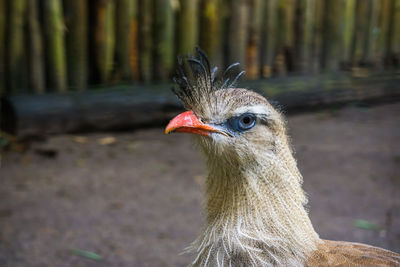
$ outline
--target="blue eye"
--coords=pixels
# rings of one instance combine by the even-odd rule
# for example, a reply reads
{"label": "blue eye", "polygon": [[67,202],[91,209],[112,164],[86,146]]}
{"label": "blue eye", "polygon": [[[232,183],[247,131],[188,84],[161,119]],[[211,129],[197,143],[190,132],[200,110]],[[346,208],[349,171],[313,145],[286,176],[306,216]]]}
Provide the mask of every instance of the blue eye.
{"label": "blue eye", "polygon": [[242,132],[250,129],[254,127],[256,123],[256,116],[253,114],[249,113],[245,113],[239,116],[233,117],[228,120],[228,124],[230,125],[233,130]]}

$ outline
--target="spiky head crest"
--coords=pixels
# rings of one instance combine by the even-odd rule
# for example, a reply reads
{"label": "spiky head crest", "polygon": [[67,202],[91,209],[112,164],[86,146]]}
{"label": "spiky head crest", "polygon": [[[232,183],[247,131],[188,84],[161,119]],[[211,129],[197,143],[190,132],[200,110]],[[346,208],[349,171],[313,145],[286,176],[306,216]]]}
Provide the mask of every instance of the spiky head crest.
{"label": "spiky head crest", "polygon": [[184,60],[180,55],[178,58],[178,67],[176,72],[176,76],[172,77],[174,81],[179,87],[171,89],[183,103],[186,109],[191,110],[196,113],[201,114],[204,108],[216,103],[216,100],[213,93],[218,90],[235,87],[234,86],[237,81],[245,72],[238,70],[239,63],[233,63],[226,69],[222,75],[222,77],[218,76],[218,67],[214,67],[211,69],[210,63],[204,51],[197,47],[195,49],[195,56],[188,55]]}

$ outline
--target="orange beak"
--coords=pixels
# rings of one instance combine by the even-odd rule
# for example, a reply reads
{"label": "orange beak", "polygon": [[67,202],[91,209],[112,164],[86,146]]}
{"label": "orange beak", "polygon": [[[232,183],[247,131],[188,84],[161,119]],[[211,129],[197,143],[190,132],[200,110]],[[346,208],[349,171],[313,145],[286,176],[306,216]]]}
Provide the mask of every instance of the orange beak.
{"label": "orange beak", "polygon": [[172,132],[183,132],[197,134],[205,136],[209,136],[211,132],[220,132],[219,130],[209,125],[202,123],[195,114],[191,111],[187,111],[178,115],[170,121],[165,130],[165,133],[168,134]]}

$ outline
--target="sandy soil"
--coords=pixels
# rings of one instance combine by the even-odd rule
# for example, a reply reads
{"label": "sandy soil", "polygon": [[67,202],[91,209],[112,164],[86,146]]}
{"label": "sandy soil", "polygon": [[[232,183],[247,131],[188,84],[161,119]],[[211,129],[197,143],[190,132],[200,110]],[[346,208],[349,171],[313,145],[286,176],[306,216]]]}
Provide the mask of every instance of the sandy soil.
{"label": "sandy soil", "polygon": [[[191,260],[192,255],[179,255],[183,248],[196,238],[203,223],[202,205],[203,199],[202,186],[206,172],[202,158],[192,145],[190,136],[181,134],[166,136],[161,128],[119,133],[91,134],[79,137],[70,135],[52,137],[45,141],[32,143],[29,149],[23,153],[10,151],[5,154],[0,172],[0,266],[184,266]],[[354,107],[288,117],[290,130],[300,169],[304,177],[304,186],[309,196],[310,215],[316,229],[323,238],[363,242],[400,252],[400,103],[366,108]],[[357,228],[354,223],[357,219],[366,220],[379,226],[379,230]],[[87,250],[98,254],[103,258],[98,261],[74,254],[74,250]],[[103,138],[113,136],[116,140]]]}

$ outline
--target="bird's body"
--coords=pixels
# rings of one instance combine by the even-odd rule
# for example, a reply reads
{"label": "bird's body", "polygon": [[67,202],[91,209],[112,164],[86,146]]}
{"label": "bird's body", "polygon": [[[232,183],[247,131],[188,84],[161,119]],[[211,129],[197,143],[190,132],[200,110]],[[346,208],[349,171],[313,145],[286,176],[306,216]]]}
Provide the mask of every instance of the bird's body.
{"label": "bird's body", "polygon": [[307,199],[302,189],[302,178],[292,153],[286,131],[285,122],[280,113],[270,105],[265,98],[254,92],[244,89],[233,88],[229,81],[238,79],[225,78],[224,82],[219,84],[215,76],[216,70],[211,71],[207,59],[201,51],[197,50],[200,59],[189,58],[188,62],[192,72],[193,80],[189,81],[182,63],[176,80],[181,90],[175,92],[189,111],[178,115],[166,128],[167,133],[172,131],[195,133],[199,144],[206,156],[209,173],[206,182],[206,205],[207,223],[200,236],[188,249],[196,254],[192,266],[343,266],[360,265],[400,266],[400,255],[389,251],[360,244],[322,240],[314,230],[305,207]]}

